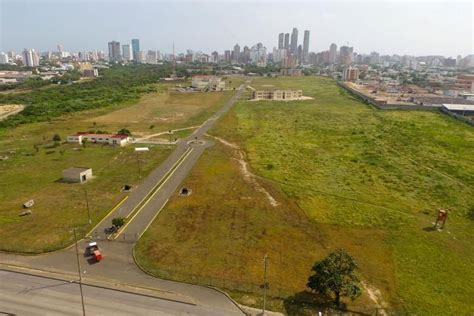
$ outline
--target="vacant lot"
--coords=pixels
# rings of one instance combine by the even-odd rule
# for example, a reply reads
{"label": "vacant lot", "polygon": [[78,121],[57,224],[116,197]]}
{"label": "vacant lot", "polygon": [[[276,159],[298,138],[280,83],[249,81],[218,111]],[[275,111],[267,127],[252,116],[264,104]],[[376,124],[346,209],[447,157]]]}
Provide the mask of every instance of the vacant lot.
{"label": "vacant lot", "polygon": [[[2,189],[0,196],[0,250],[27,252],[42,252],[63,247],[71,241],[71,229],[76,226],[85,231],[90,229],[117,203],[126,195],[120,189],[126,184],[135,185],[139,183],[137,160],[133,145],[122,148],[90,144],[85,147],[64,143],[66,136],[81,131],[95,131],[99,130],[113,133],[122,128],[129,128],[135,136],[141,133],[157,133],[173,128],[178,128],[202,124],[232,93],[213,93],[169,94],[166,85],[157,85],[158,92],[144,95],[137,104],[126,104],[100,109],[84,111],[62,116],[48,122],[26,124],[18,127],[0,130],[0,185]],[[71,166],[92,167],[95,179],[85,184],[67,184],[59,182],[63,170]],[[140,164],[143,176],[156,167],[171,151],[173,147],[163,146],[150,146],[150,152],[140,155]],[[32,215],[21,217],[22,203],[30,199],[36,200]],[[88,225],[88,220],[84,189],[87,191],[92,217],[92,225]],[[60,134],[62,141],[56,147],[52,139],[55,134]],[[175,137],[184,136],[188,131],[174,133]],[[150,124],[155,124],[154,128],[150,129]],[[166,120],[172,117],[173,121]]]}
{"label": "vacant lot", "polygon": [[[391,310],[404,310],[421,315],[436,314],[468,314],[473,312],[474,282],[472,271],[474,267],[473,219],[474,207],[474,132],[471,127],[438,113],[411,111],[376,111],[357,101],[338,88],[332,80],[321,78],[280,78],[276,79],[254,79],[252,86],[272,85],[287,88],[300,88],[315,100],[292,102],[240,102],[211,133],[237,146],[232,147],[221,142],[205,154],[184,184],[194,190],[190,197],[175,197],[146,233],[137,250],[141,261],[147,269],[161,276],[190,281],[216,284],[223,287],[258,292],[258,289],[241,284],[262,283],[262,260],[264,253],[270,256],[269,277],[271,289],[281,288],[296,295],[303,290],[313,262],[339,246],[347,250],[359,261],[361,277],[369,289],[361,299],[347,305],[351,309],[367,311],[376,306],[386,307]],[[431,230],[436,212],[439,207],[450,209],[447,226],[443,232]],[[237,294],[240,300],[248,304],[259,302],[254,296]],[[275,308],[293,310],[287,300]],[[280,205],[273,207],[268,195],[272,196]],[[245,170],[258,176],[245,176]]]}
{"label": "vacant lot", "polygon": [[223,104],[225,100],[231,96],[232,92],[185,93],[161,91],[155,93],[151,93],[143,96],[137,104],[87,120],[88,123],[96,123],[97,126],[103,129],[115,130],[121,127],[125,127],[129,129],[137,136],[144,136],[144,135],[167,131],[173,129],[198,125],[202,123]]}

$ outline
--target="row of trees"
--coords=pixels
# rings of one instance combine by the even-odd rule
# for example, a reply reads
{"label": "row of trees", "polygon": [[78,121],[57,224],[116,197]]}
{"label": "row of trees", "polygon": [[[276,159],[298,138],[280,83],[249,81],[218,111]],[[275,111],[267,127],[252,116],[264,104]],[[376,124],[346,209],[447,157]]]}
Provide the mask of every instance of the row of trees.
{"label": "row of trees", "polygon": [[100,77],[94,80],[66,85],[61,85],[45,89],[35,89],[30,92],[0,95],[0,104],[22,104],[26,106],[23,111],[0,122],[0,128],[15,126],[19,124],[49,120],[54,117],[67,113],[108,106],[137,99],[143,93],[153,91],[147,85],[158,82],[160,78],[166,77],[171,74],[171,67],[167,65],[153,65],[137,64],[127,66],[115,65],[108,69],[101,70]]}

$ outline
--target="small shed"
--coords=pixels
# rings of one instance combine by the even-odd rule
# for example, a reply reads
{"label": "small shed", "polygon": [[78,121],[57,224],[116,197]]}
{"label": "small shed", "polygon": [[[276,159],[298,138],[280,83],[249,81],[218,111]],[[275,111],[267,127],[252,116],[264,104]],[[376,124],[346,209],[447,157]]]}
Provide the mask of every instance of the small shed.
{"label": "small shed", "polygon": [[80,183],[85,182],[92,178],[92,170],[91,168],[83,167],[72,167],[62,171],[62,177],[63,181],[68,182],[73,182]]}

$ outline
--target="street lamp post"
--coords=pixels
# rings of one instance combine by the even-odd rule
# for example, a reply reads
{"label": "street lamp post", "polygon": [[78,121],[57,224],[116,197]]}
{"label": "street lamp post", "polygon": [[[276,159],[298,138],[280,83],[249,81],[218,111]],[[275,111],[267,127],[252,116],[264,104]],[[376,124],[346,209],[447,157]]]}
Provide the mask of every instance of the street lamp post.
{"label": "street lamp post", "polygon": [[78,243],[77,241],[76,228],[73,229],[75,244],[76,254],[77,264],[79,279],[79,283],[81,299],[83,315],[84,316],[86,315],[85,310],[84,298],[83,294],[82,283],[82,276],[79,258]]}

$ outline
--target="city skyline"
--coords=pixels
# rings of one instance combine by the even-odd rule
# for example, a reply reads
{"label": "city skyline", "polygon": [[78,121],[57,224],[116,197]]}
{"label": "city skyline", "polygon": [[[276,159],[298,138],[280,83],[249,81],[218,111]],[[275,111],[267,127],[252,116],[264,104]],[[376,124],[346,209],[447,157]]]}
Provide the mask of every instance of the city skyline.
{"label": "city skyline", "polygon": [[[70,2],[60,3],[55,1],[37,2],[26,1],[18,3],[2,0],[1,5],[1,19],[0,50],[4,51],[12,49],[18,51],[28,48],[34,48],[41,51],[53,51],[58,43],[63,44],[65,50],[73,51],[90,50],[107,50],[107,43],[113,41],[131,45],[131,39],[139,38],[144,51],[150,49],[157,49],[165,53],[171,53],[174,42],[177,52],[183,52],[187,49],[209,53],[216,50],[220,52],[230,49],[236,44],[249,47],[260,42],[269,50],[278,46],[279,33],[290,33],[295,26],[298,30],[298,45],[303,45],[304,30],[310,31],[308,50],[312,52],[326,51],[331,43],[354,47],[360,54],[378,50],[381,54],[458,56],[472,54],[472,3],[435,3],[425,8],[419,3],[298,3],[299,9],[283,20],[288,4],[280,3],[271,5],[267,3],[255,4],[222,3],[206,4],[190,3],[140,2],[134,5],[134,14],[130,16],[130,9],[110,7],[110,1],[87,6]],[[426,21],[424,28],[400,29],[401,24],[409,24],[422,16],[421,12],[433,18]],[[176,26],[182,22],[169,20],[163,12],[179,11],[179,15],[194,23],[192,29],[187,22],[185,26]],[[382,25],[383,11],[388,10],[404,13],[400,21],[385,21]],[[76,22],[77,17],[61,13],[72,12],[80,6],[82,11],[81,17],[88,16],[87,24]],[[25,24],[18,28],[14,22],[20,14]],[[433,22],[437,16],[442,17],[444,12],[443,23]],[[56,27],[63,19],[69,20],[60,28]],[[101,15],[106,8],[110,10],[108,16]],[[129,23],[122,23],[129,14]],[[215,17],[211,19],[203,18],[211,14]],[[232,9],[239,6],[238,14]],[[265,10],[271,11],[267,14],[261,14]],[[241,23],[247,19],[252,23]],[[210,28],[213,32],[202,32]],[[355,22],[355,27],[347,27]],[[89,38],[89,34],[94,34],[94,38]],[[277,24],[274,19],[281,19]],[[33,19],[40,16],[44,19]],[[455,26],[457,31],[452,34]]]}

